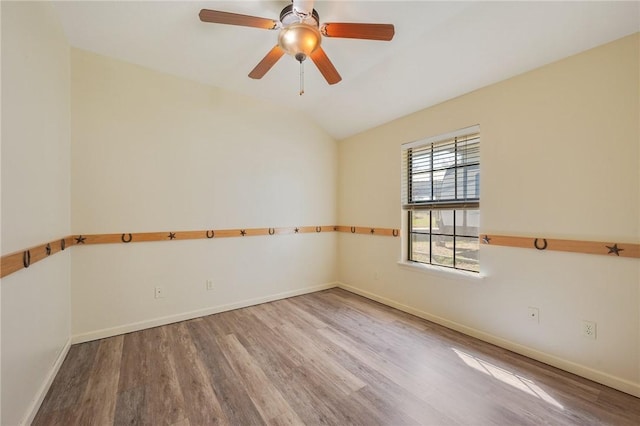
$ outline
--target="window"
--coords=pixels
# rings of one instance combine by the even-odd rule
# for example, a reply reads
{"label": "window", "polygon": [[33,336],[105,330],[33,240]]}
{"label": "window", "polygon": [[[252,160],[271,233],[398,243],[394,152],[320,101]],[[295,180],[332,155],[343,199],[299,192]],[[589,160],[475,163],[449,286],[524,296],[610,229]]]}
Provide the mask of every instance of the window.
{"label": "window", "polygon": [[479,126],[474,126],[451,133],[402,145],[403,177],[403,207],[408,220],[408,260],[416,262],[479,272],[478,253],[479,246],[480,192],[480,141]]}

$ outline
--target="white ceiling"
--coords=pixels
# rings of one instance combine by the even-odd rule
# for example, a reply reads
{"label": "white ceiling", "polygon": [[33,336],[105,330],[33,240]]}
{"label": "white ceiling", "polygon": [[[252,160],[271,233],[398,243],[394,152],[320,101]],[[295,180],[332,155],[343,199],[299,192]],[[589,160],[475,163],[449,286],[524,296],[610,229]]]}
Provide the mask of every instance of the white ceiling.
{"label": "white ceiling", "polygon": [[275,19],[290,0],[274,1],[56,1],[55,7],[69,41],[72,46],[258,98],[304,112],[330,135],[340,139],[446,100],[635,32],[640,31],[640,2],[441,2],[419,1],[315,1],[321,22],[366,22],[395,24],[396,37],[390,42],[327,38],[322,41],[324,49],[343,78],[339,84],[329,86],[310,60],[305,62],[305,95],[298,96],[299,66],[293,58],[285,56],[259,81],[246,76],[277,42],[277,31],[207,23],[197,19],[200,8],[213,9]]}

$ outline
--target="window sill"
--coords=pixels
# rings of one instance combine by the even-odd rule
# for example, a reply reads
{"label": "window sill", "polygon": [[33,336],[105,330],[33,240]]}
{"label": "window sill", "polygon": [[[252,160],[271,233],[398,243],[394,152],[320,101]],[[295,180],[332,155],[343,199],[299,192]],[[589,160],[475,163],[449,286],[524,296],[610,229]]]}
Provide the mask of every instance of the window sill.
{"label": "window sill", "polygon": [[461,279],[471,281],[482,281],[485,277],[482,273],[478,273],[450,268],[424,264],[418,262],[406,261],[398,261],[397,264],[401,267],[417,272],[443,277],[449,279]]}

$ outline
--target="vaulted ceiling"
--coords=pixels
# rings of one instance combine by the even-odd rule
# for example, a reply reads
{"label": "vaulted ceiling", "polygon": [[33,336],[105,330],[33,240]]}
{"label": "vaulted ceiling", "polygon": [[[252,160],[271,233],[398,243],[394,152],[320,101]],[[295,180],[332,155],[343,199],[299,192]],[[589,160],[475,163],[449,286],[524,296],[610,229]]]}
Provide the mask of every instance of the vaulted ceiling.
{"label": "vaulted ceiling", "polygon": [[199,9],[206,8],[276,19],[288,0],[274,1],[55,1],[55,7],[69,42],[73,46],[274,103],[289,108],[302,111],[333,137],[340,139],[421,109],[616,39],[640,30],[640,2],[477,2],[385,1],[316,1],[314,6],[320,16],[320,22],[360,22],[391,23],[395,25],[395,38],[390,42],[329,38],[322,39],[323,48],[343,78],[339,84],[329,86],[310,60],[305,62],[305,95],[298,96],[299,65],[292,57],[284,57],[259,81],[246,76],[277,42],[277,31],[200,22],[198,18]]}

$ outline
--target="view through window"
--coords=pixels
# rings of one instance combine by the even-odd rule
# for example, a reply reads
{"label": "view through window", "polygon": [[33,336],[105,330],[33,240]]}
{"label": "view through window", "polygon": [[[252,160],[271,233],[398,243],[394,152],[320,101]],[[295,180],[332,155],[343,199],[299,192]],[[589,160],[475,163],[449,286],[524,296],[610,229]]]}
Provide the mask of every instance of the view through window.
{"label": "view through window", "polygon": [[409,240],[408,260],[423,263],[479,272],[478,252],[479,248],[480,190],[480,142],[479,125],[448,134],[403,145],[403,206],[408,216]]}

